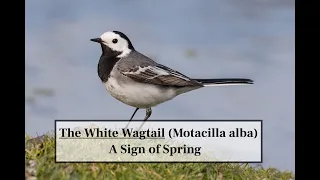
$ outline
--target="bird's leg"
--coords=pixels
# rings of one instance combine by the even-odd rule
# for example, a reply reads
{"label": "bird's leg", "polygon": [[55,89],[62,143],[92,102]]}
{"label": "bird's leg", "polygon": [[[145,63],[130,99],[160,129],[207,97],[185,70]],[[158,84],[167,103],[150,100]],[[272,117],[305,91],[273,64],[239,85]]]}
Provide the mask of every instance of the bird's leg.
{"label": "bird's leg", "polygon": [[146,115],[143,122],[140,126],[138,130],[139,131],[142,127],[144,124],[148,119],[150,117],[152,113],[152,109],[151,108],[147,108],[146,111]]}
{"label": "bird's leg", "polygon": [[139,109],[140,108],[136,108],[128,123],[125,128],[126,129],[127,129],[130,123],[130,122],[133,118],[136,113]]}

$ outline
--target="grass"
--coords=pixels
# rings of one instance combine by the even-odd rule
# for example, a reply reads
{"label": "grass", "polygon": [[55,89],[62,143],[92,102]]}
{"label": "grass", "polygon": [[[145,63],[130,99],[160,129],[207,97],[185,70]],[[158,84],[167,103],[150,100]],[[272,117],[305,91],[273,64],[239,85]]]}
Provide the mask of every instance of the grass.
{"label": "grass", "polygon": [[[161,179],[176,180],[194,179],[199,180],[204,179],[223,180],[227,180],[231,179],[238,180],[246,179],[251,180],[287,179],[294,179],[293,173],[289,172],[282,172],[274,168],[269,168],[265,169],[261,167],[253,167],[247,164],[215,163],[55,163],[55,142],[54,137],[47,135],[43,137],[41,142],[38,141],[37,144],[27,143],[26,150],[26,171],[25,176],[27,180],[36,179],[43,180],[88,180],[95,179],[99,180],[106,179],[119,179],[123,180],[130,179]],[[26,137],[26,143],[30,138],[31,137]]]}

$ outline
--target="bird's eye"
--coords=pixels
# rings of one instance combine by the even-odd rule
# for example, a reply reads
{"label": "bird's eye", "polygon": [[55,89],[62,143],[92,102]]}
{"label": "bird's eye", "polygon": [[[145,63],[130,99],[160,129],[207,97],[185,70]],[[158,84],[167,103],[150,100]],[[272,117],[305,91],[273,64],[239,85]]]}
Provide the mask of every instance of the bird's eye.
{"label": "bird's eye", "polygon": [[118,42],[118,40],[117,39],[113,39],[112,41],[114,44]]}

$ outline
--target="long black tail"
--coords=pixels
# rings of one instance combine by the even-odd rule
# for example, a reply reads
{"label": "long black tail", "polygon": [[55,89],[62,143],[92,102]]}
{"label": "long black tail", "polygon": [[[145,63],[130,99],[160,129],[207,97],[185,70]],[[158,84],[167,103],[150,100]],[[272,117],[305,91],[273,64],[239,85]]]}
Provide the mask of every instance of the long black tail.
{"label": "long black tail", "polygon": [[249,79],[235,78],[227,78],[223,79],[192,79],[201,83],[205,86],[213,86],[230,85],[238,85],[253,84],[253,80]]}

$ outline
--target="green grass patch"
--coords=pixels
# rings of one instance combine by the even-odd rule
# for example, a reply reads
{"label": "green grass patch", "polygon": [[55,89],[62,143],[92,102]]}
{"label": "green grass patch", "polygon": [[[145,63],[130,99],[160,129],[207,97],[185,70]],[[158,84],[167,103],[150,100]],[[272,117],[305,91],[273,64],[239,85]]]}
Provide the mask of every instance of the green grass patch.
{"label": "green grass patch", "polygon": [[40,140],[30,143],[30,137],[26,137],[26,165],[26,179],[53,180],[89,180],[94,179],[99,180],[118,179],[122,180],[139,179],[157,179],[180,180],[200,180],[204,179],[223,180],[231,180],[254,180],[283,179],[285,180],[294,179],[294,174],[290,172],[282,172],[274,168],[253,167],[247,164],[215,163],[55,163],[55,141],[54,137],[46,135]]}

